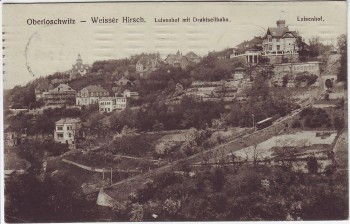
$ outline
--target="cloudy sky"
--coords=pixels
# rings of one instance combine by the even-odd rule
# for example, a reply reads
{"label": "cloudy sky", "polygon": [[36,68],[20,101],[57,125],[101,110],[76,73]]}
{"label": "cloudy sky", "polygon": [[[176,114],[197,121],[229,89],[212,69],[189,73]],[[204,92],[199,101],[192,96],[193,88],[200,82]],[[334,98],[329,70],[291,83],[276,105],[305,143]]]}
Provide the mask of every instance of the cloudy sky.
{"label": "cloudy sky", "polygon": [[[76,58],[78,53],[82,54],[83,62],[91,64],[97,60],[103,60],[123,58],[143,52],[159,52],[164,59],[168,53],[174,53],[178,50],[184,53],[191,51],[204,55],[213,50],[221,50],[228,47],[233,47],[241,42],[264,34],[267,28],[276,26],[276,20],[284,19],[291,30],[298,30],[306,41],[313,36],[317,35],[326,43],[336,43],[336,37],[346,32],[346,2],[292,2],[278,3],[274,2],[256,3],[224,3],[105,3],[27,4],[23,5],[15,4],[3,6],[3,20],[5,65],[4,88],[11,88],[15,85],[22,85],[37,77],[47,75],[57,71],[65,71],[70,69]],[[216,17],[228,17],[229,23],[155,23],[154,18]],[[93,24],[90,17],[118,18],[120,21],[123,16],[136,17],[143,17],[147,23],[131,24],[120,23],[114,24]],[[50,26],[38,25],[27,25],[27,19],[59,19],[73,18],[78,22],[73,25],[54,25]],[[296,21],[298,17],[322,17],[324,21],[316,22],[304,22]],[[87,23],[79,23],[83,19]]]}

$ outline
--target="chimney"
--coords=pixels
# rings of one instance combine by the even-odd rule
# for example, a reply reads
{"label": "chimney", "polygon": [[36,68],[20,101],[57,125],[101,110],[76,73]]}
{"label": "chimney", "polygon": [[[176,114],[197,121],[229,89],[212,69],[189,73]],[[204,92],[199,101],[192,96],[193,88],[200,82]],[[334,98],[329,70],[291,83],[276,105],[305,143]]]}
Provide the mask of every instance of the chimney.
{"label": "chimney", "polygon": [[277,20],[277,22],[276,23],[278,28],[285,28],[285,20]]}

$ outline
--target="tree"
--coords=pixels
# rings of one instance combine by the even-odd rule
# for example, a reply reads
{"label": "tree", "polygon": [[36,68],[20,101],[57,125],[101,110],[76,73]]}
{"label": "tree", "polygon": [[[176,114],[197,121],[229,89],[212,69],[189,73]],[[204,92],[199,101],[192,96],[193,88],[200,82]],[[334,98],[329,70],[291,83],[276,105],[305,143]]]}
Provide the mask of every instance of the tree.
{"label": "tree", "polygon": [[315,36],[310,39],[309,38],[310,57],[314,58],[324,54],[326,52],[330,50],[330,46],[326,45],[325,45],[321,42],[321,38],[319,36]]}
{"label": "tree", "polygon": [[328,79],[325,81],[326,88],[327,87],[329,89],[331,89],[333,87],[333,83],[332,80]]}
{"label": "tree", "polygon": [[[5,206],[6,222],[18,222],[18,219],[27,222],[33,223],[38,222],[42,223],[55,222],[73,222],[93,220],[96,215],[93,208],[95,207],[94,202],[86,201],[83,196],[80,185],[71,176],[57,176],[53,177],[47,176],[41,180],[31,173],[19,176],[6,183],[5,194],[7,199]],[[12,219],[12,217],[19,218],[17,219]]]}
{"label": "tree", "polygon": [[341,117],[335,117],[334,120],[334,126],[337,130],[341,130],[344,126],[344,119]]}
{"label": "tree", "polygon": [[284,75],[286,76],[283,76],[283,81],[282,79],[283,87],[286,87],[289,81],[289,79],[288,75]]}
{"label": "tree", "polygon": [[309,156],[307,159],[307,168],[310,174],[316,174],[318,171],[318,162],[315,156]]}
{"label": "tree", "polygon": [[211,177],[212,185],[214,190],[217,191],[221,191],[225,183],[225,176],[223,170],[220,168],[216,168],[214,171],[214,172]]}
{"label": "tree", "polygon": [[325,100],[329,101],[330,100],[329,97],[329,93],[326,93],[325,96]]}

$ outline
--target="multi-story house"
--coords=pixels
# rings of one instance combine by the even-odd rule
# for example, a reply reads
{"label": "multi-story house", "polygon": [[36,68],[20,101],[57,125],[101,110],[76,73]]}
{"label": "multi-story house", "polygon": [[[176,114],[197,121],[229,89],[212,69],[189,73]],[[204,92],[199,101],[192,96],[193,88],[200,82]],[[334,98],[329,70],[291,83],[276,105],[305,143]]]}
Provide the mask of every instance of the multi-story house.
{"label": "multi-story house", "polygon": [[77,92],[76,97],[76,105],[80,106],[83,105],[97,104],[100,98],[109,96],[109,92],[100,86],[94,85],[90,85],[86,87]]}
{"label": "multi-story house", "polygon": [[90,65],[86,64],[83,64],[83,62],[80,54],[78,54],[78,56],[76,60],[76,63],[72,65],[72,68],[70,72],[70,79],[74,79],[78,77],[82,76],[88,73],[91,69]]}
{"label": "multi-story house", "polygon": [[278,20],[276,23],[278,27],[269,27],[263,37],[255,37],[249,41],[245,41],[238,45],[234,48],[230,58],[237,58],[237,57],[245,59],[245,62],[250,63],[258,63],[262,57],[268,58],[272,64],[287,62],[297,62],[299,58],[299,51],[305,50],[307,48],[307,44],[304,43],[301,38],[296,31],[291,31],[286,25],[285,20]]}
{"label": "multi-story house", "polygon": [[175,54],[170,54],[166,57],[165,62],[166,63],[175,67],[181,67],[182,69],[186,68],[189,64],[189,63],[188,59],[184,56],[179,51]]}
{"label": "multi-story house", "polygon": [[59,84],[55,89],[47,91],[43,97],[43,99],[44,101],[47,106],[57,106],[61,107],[75,104],[76,91],[66,84]]}
{"label": "multi-story house", "polygon": [[263,48],[262,55],[269,57],[271,61],[275,63],[279,63],[289,61],[296,61],[298,58],[298,50],[299,50],[297,41],[300,37],[296,31],[291,31],[285,24],[285,20],[278,20],[276,23],[278,27],[269,27],[263,39],[263,43],[262,44]]}
{"label": "multi-story house", "polygon": [[124,110],[126,107],[127,98],[125,97],[104,97],[99,100],[99,111],[101,112],[105,112],[109,113],[114,111],[115,110]]}
{"label": "multi-story house", "polygon": [[75,144],[77,140],[80,136],[81,123],[80,119],[67,118],[63,118],[56,122],[55,121],[55,125],[54,138],[56,142],[65,143],[69,144],[70,145],[75,145]]}

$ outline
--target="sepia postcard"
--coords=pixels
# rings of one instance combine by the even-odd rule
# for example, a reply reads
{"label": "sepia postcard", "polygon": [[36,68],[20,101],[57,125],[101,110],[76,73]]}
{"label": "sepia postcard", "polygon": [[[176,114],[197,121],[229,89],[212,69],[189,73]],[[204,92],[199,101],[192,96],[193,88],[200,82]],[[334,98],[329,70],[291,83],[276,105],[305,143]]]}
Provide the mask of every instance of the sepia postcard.
{"label": "sepia postcard", "polygon": [[347,55],[347,1],[265,2],[88,2],[60,3],[2,3],[3,98],[3,153],[2,170],[4,222],[15,223],[153,221],[332,221],[349,219]]}

